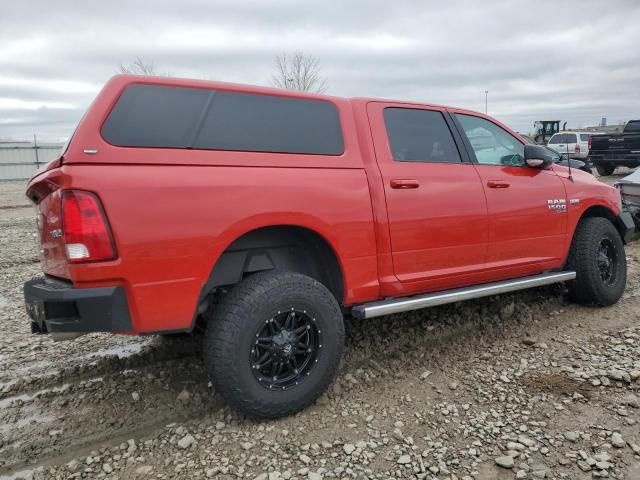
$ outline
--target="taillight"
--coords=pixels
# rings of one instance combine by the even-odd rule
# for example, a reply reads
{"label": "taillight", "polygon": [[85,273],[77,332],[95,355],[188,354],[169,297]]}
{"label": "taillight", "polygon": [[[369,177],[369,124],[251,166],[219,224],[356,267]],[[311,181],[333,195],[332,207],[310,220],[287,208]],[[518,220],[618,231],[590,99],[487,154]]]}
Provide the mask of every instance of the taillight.
{"label": "taillight", "polygon": [[64,242],[67,258],[70,262],[82,262],[108,260],[116,258],[115,250],[110,229],[102,207],[98,198],[92,193],[81,191],[68,190],[63,192],[62,202]]}
{"label": "taillight", "polygon": [[588,139],[588,147],[590,151],[592,147],[592,138],[591,135]]}
{"label": "taillight", "polygon": [[575,153],[579,153],[581,150],[580,145],[578,144],[576,144],[575,149]]}

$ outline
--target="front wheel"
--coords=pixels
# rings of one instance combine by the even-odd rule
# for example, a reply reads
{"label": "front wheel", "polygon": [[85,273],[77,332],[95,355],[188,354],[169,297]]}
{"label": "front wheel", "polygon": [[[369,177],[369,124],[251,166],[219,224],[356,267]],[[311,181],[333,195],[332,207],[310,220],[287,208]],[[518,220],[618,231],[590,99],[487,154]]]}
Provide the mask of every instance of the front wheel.
{"label": "front wheel", "polygon": [[596,169],[599,175],[602,176],[609,176],[613,174],[616,168],[615,165],[605,164],[596,164]]}
{"label": "front wheel", "polygon": [[576,271],[576,279],[568,283],[569,294],[570,298],[578,303],[605,306],[612,305],[620,299],[625,289],[627,269],[625,252],[623,242],[617,230],[609,220],[599,217],[581,219],[575,232],[567,264],[567,269]]}
{"label": "front wheel", "polygon": [[344,330],[342,313],[336,300],[328,289],[312,278],[294,272],[266,271],[250,276],[234,287],[217,305],[208,321],[204,347],[205,358],[214,387],[232,407],[253,418],[263,420],[277,418],[295,413],[312,404],[327,388],[335,376],[343,350]]}

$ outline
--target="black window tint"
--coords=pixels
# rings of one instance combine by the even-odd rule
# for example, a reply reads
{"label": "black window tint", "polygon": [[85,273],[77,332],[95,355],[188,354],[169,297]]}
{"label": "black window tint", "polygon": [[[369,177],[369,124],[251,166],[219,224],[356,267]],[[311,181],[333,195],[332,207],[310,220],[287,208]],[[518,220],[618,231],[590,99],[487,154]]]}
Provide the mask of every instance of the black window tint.
{"label": "black window tint", "polygon": [[202,89],[146,85],[131,85],[124,91],[102,128],[102,135],[107,142],[117,146],[154,147],[183,148],[188,146],[211,91]]}
{"label": "black window tint", "polygon": [[461,159],[453,138],[444,118],[441,112],[416,109],[388,107],[384,109],[384,119],[393,159],[398,161],[417,162],[433,162],[460,163]]}
{"label": "black window tint", "polygon": [[225,92],[202,89],[148,85],[131,85],[123,93],[102,128],[102,134],[106,141],[117,146],[209,149],[263,152],[340,155],[344,152],[343,138],[337,110],[333,104],[325,101]]}
{"label": "black window tint", "polygon": [[334,105],[324,101],[224,92],[217,91],[212,103],[193,145],[194,148],[264,152],[278,152],[308,154],[338,155],[344,152],[343,140],[337,111]]}
{"label": "black window tint", "polygon": [[576,143],[576,135],[574,134],[555,134],[549,141],[550,144]]}
{"label": "black window tint", "polygon": [[640,121],[638,120],[630,120],[626,125],[624,129],[624,131],[629,132],[633,132],[640,131]]}

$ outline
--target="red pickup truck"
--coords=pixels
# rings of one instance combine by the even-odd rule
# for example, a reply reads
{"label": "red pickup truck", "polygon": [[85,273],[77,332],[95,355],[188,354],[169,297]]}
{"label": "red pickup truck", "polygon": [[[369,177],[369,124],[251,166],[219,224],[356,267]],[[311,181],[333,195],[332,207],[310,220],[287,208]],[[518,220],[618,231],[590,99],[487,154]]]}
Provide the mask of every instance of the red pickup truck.
{"label": "red pickup truck", "polygon": [[461,109],[399,101],[341,98],[267,88],[161,77],[117,76],[109,81],[82,119],[63,155],[29,180],[27,195],[37,205],[43,277],[25,282],[24,292],[33,332],[61,335],[101,332],[138,335],[204,331],[205,357],[214,386],[232,406],[252,417],[266,419],[291,414],[311,404],[332,382],[343,351],[345,313],[362,319],[547,284],[566,281],[570,297],[579,303],[609,305],[620,299],[626,283],[625,243],[635,231],[632,217],[621,209],[620,193],[583,172],[552,164],[544,147],[526,144],[515,132],[488,116]]}

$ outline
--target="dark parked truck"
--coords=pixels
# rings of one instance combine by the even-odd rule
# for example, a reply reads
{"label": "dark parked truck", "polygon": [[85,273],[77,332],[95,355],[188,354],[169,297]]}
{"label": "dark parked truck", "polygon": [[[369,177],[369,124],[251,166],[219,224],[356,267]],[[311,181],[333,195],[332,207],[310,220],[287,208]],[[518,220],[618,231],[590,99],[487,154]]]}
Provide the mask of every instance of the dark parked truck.
{"label": "dark parked truck", "polygon": [[571,299],[581,304],[612,305],[622,296],[626,281],[625,244],[635,230],[631,216],[621,208],[620,193],[584,172],[555,165],[545,147],[527,144],[513,131],[486,115],[461,109],[399,101],[342,98],[267,88],[159,77],[117,76],[105,86],[81,121],[65,153],[30,179],[26,193],[37,207],[43,277],[25,282],[24,293],[33,333],[73,336],[92,331],[139,335],[204,331],[204,355],[214,387],[235,408],[254,418],[267,419],[294,413],[313,403],[332,381],[342,356],[344,335],[343,314],[364,319],[565,281]]}
{"label": "dark parked truck", "polygon": [[600,175],[611,175],[617,166],[635,167],[640,166],[640,120],[631,120],[625,126],[623,132],[618,134],[592,135],[590,138],[590,160],[595,166]]}

